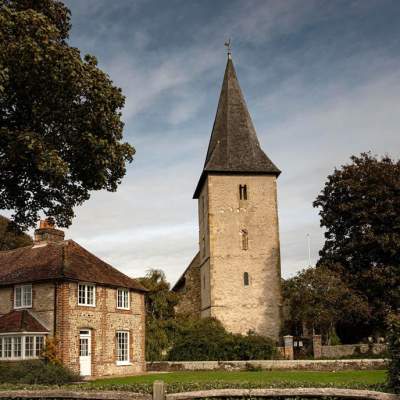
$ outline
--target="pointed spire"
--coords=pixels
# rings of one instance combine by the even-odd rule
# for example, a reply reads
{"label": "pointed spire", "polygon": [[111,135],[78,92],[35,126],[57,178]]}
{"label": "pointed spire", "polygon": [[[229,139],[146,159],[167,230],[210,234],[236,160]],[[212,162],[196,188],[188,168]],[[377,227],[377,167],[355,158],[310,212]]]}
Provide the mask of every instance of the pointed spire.
{"label": "pointed spire", "polygon": [[280,171],[265,154],[261,148],[245,101],[237,78],[230,51],[230,42],[228,42],[228,58],[218,105],[208,149],[203,171],[195,192],[194,198],[198,198],[202,185],[207,174],[211,172],[228,173],[239,173],[272,174],[278,176]]}

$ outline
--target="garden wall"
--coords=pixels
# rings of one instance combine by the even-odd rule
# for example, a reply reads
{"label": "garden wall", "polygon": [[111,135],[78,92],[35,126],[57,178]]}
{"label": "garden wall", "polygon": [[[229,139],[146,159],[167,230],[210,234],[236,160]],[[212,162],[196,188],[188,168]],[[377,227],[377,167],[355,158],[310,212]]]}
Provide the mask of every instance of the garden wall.
{"label": "garden wall", "polygon": [[350,345],[322,346],[321,353],[323,358],[339,358],[351,356],[363,355],[378,355],[382,354],[386,352],[386,344],[352,344]]}
{"label": "garden wall", "polygon": [[164,362],[147,362],[147,371],[162,371],[166,372],[173,371],[217,370],[234,370],[238,371],[243,370],[259,369],[268,370],[309,370],[324,371],[354,369],[385,369],[387,366],[387,361],[384,359],[351,359],[347,360],[264,360],[242,361],[208,361]]}

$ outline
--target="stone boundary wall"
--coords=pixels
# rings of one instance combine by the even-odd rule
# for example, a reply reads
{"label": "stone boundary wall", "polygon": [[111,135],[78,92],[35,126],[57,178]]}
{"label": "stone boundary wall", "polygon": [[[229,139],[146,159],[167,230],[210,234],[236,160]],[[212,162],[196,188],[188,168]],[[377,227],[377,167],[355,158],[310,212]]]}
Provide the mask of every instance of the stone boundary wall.
{"label": "stone boundary wall", "polygon": [[265,370],[304,370],[327,371],[348,370],[353,369],[357,370],[378,369],[385,369],[387,366],[387,360],[383,359],[345,359],[341,360],[263,360],[241,361],[208,361],[164,362],[147,362],[147,371],[155,372],[186,371],[209,370],[232,370],[237,371],[255,368]]}
{"label": "stone boundary wall", "polygon": [[153,395],[128,392],[109,391],[97,392],[88,391],[83,392],[64,390],[20,390],[0,391],[0,399],[79,399],[118,400],[122,399],[137,400],[184,400],[204,398],[230,398],[234,397],[241,398],[280,398],[284,399],[291,398],[305,398],[309,397],[322,399],[326,398],[337,397],[342,399],[377,400],[398,400],[399,396],[394,394],[365,390],[359,390],[332,388],[300,388],[280,389],[276,388],[272,389],[222,389],[202,391],[176,393],[166,394],[163,382],[158,381],[155,385],[162,383],[159,391],[153,389]]}
{"label": "stone boundary wall", "polygon": [[399,396],[392,394],[366,390],[339,389],[337,388],[292,388],[290,389],[222,389],[169,394],[166,395],[166,400],[184,400],[204,398],[211,398],[215,397],[220,398],[229,398],[233,397],[244,398],[281,398],[285,399],[290,398],[304,398],[308,397],[317,398],[326,398],[337,397],[342,399],[379,400],[398,400]]}
{"label": "stone boundary wall", "polygon": [[367,354],[379,355],[385,353],[387,348],[386,344],[352,344],[348,345],[341,345],[329,346],[323,345],[321,349],[321,354],[323,358],[339,358],[349,356]]}

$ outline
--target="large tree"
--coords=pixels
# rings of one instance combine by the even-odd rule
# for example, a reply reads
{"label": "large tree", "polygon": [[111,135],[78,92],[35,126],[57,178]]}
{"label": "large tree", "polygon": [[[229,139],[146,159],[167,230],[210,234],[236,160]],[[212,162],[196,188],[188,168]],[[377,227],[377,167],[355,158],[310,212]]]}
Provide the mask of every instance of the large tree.
{"label": "large tree", "polygon": [[322,334],[326,342],[330,343],[332,338],[336,336],[336,328],[339,323],[353,325],[355,325],[368,319],[369,313],[368,304],[365,297],[357,293],[348,287],[337,272],[333,271],[329,268],[320,266],[319,268],[310,268],[302,270],[295,276],[283,282],[283,296],[285,300],[286,315],[285,328],[289,334],[301,334],[304,327],[311,333],[315,333]]}
{"label": "large tree", "polygon": [[124,97],[119,88],[115,87],[109,77],[98,68],[96,58],[87,54],[83,59],[79,51],[67,43],[70,26],[70,11],[58,0],[0,0],[0,209],[14,210],[13,219],[20,228],[33,227],[41,214],[54,217],[59,226],[69,226],[74,215],[73,208],[90,198],[90,191],[103,189],[115,191],[126,171],[126,162],[130,162],[134,153],[133,147],[122,141],[123,123],[121,119],[121,110],[124,104]]}
{"label": "large tree", "polygon": [[19,230],[12,222],[3,216],[0,215],[0,251],[10,250],[15,249],[21,247],[32,245],[32,238],[28,235]]}
{"label": "large tree", "polygon": [[384,327],[385,316],[390,309],[395,310],[400,307],[400,161],[393,160],[389,157],[377,158],[368,153],[363,153],[359,157],[351,156],[351,163],[334,170],[333,174],[329,176],[324,188],[313,205],[320,208],[321,226],[326,229],[324,246],[320,253],[319,265],[331,265],[345,280],[348,285],[367,296],[372,310],[371,327],[378,330]]}

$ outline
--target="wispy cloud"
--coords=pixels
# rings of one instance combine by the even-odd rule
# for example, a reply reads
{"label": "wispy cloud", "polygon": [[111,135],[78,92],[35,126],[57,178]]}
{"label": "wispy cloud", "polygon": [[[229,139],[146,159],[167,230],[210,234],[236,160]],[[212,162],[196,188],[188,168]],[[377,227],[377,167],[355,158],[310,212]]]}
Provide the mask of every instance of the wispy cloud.
{"label": "wispy cloud", "polygon": [[306,2],[291,0],[269,1],[196,1],[173,0],[166,2],[146,1],[66,0],[72,11],[73,31],[70,42],[83,50],[97,55],[101,66],[122,89],[127,98],[123,115],[126,122],[125,135],[136,147],[137,155],[117,193],[95,193],[90,200],[77,210],[77,217],[67,235],[130,275],[142,275],[150,267],[163,268],[171,280],[177,279],[198,248],[197,204],[191,197],[202,167],[215,113],[225,60],[223,42],[230,35],[233,39],[234,63],[264,150],[284,172],[278,180],[283,274],[287,276],[308,264],[306,234],[310,232],[312,240],[312,261],[315,262],[323,241],[318,215],[312,203],[332,169],[347,161],[350,155],[368,150],[381,154],[388,152],[399,158],[400,92],[398,66],[400,61],[399,24],[400,3],[392,0],[346,1],[311,0]]}

